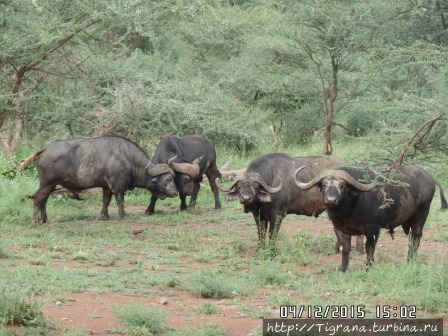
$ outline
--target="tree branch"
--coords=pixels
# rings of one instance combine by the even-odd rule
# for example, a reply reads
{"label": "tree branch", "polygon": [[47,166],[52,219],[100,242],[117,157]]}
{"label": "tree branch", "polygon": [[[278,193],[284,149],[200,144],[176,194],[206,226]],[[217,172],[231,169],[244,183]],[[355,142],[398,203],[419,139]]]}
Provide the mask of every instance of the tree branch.
{"label": "tree branch", "polygon": [[[442,113],[430,120],[424,123],[412,137],[412,138],[407,141],[401,153],[397,159],[393,164],[393,167],[398,167],[402,165],[405,156],[408,149],[412,146],[416,148],[430,132],[432,129],[435,123],[439,120],[444,116],[444,113]],[[419,136],[420,132],[426,128],[427,126],[427,128],[424,133]],[[413,141],[417,138],[415,142]]]}

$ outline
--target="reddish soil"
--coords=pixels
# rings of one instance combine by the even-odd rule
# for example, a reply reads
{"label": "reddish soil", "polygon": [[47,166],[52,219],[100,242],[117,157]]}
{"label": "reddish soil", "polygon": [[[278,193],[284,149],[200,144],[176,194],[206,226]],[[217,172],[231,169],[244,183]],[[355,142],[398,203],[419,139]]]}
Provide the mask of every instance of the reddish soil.
{"label": "reddish soil", "polygon": [[123,326],[112,311],[120,306],[138,303],[144,304],[160,304],[167,312],[169,317],[168,322],[169,326],[175,328],[182,327],[199,327],[206,324],[216,324],[224,327],[229,335],[245,335],[254,329],[261,326],[261,320],[248,317],[239,311],[238,307],[232,305],[231,300],[219,300],[216,304],[221,314],[203,315],[198,312],[199,308],[207,299],[198,298],[187,292],[181,292],[177,291],[174,296],[167,297],[155,294],[150,300],[138,297],[118,295],[114,293],[100,294],[78,293],[71,293],[67,302],[63,303],[50,303],[45,305],[42,310],[55,324],[61,327],[73,330],[87,330],[90,334],[101,335],[109,335]]}
{"label": "reddish soil", "polygon": [[[162,295],[157,287],[150,288],[154,294],[149,299],[141,297],[120,295],[113,293],[100,294],[82,293],[66,293],[66,297],[70,299],[65,302],[49,302],[43,306],[42,311],[61,331],[65,328],[72,330],[82,330],[95,335],[108,335],[119,330],[121,324],[113,310],[118,307],[135,303],[140,303],[144,305],[156,304],[165,309],[167,313],[169,326],[176,329],[186,327],[199,327],[205,324],[217,324],[224,328],[229,336],[256,335],[260,334],[262,323],[260,319],[250,317],[243,312],[240,307],[234,305],[232,299],[224,300],[216,300],[210,299],[218,308],[221,313],[208,315],[199,313],[199,308],[207,299],[200,298],[183,291],[173,290],[173,294],[167,297]],[[308,220],[298,219],[292,216],[283,222],[281,232],[295,234],[300,230],[311,235],[319,235],[334,236],[332,226],[326,219]],[[394,257],[405,258],[407,251],[407,238],[398,228],[394,241],[384,229],[377,247],[376,262],[380,264],[383,258],[391,258],[389,252],[393,253]],[[446,258],[448,254],[448,242],[435,242],[431,240],[421,242],[421,251],[438,251],[440,257]],[[342,260],[340,254],[322,255],[320,267],[326,267],[336,270]],[[265,310],[271,311],[273,317],[278,316],[278,308],[269,306],[267,300],[259,297],[246,299],[253,307],[261,307]],[[350,268],[359,267],[364,267],[365,255],[361,255],[353,250],[350,257]],[[425,230],[425,237],[430,237],[438,233],[434,230]],[[448,330],[448,316],[445,316],[445,330]],[[311,269],[315,268],[313,264],[302,266]],[[253,229],[255,239],[255,227],[250,228]],[[56,335],[63,335],[62,331]]]}

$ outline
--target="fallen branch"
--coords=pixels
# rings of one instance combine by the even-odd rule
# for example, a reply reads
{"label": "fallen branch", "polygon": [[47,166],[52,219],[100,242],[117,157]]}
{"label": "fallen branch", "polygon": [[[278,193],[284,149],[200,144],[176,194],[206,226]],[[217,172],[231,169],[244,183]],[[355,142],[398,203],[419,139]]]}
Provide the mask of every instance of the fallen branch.
{"label": "fallen branch", "polygon": [[229,180],[232,179],[239,174],[245,171],[247,169],[243,168],[245,169],[234,170],[224,171],[221,172],[221,178]]}
{"label": "fallen branch", "polygon": [[232,170],[227,170],[229,167],[232,161],[232,160],[231,156],[228,160],[219,170],[221,174],[221,178],[224,179],[228,180],[232,179],[237,175],[240,173],[244,172],[246,169]]}

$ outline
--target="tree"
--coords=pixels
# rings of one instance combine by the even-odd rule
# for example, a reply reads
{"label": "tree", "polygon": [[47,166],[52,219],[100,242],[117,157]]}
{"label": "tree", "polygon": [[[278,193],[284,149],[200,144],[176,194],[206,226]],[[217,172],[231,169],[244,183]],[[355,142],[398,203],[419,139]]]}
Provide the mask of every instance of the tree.
{"label": "tree", "polygon": [[328,155],[333,153],[332,136],[332,128],[336,123],[335,118],[337,113],[346,107],[349,102],[355,98],[355,91],[351,90],[353,75],[357,66],[358,59],[362,57],[363,49],[363,36],[365,28],[362,23],[364,17],[370,10],[367,4],[351,3],[349,7],[347,1],[341,0],[328,2],[324,0],[311,0],[295,5],[291,5],[288,25],[295,28],[287,32],[291,47],[296,50],[296,57],[304,58],[301,62],[302,74],[299,79],[303,85],[307,85],[314,89],[314,97],[325,117],[324,128],[324,139],[323,154]]}
{"label": "tree", "polygon": [[[50,74],[57,75],[56,61],[68,56],[70,48],[64,48],[77,36],[99,23],[103,19],[94,15],[95,11],[91,11],[87,8],[62,1],[45,2],[39,5],[35,2],[21,1],[1,3],[3,18],[2,39],[0,43],[1,56],[0,61],[0,69],[4,79],[1,83],[1,87],[6,103],[0,108],[0,136],[3,147],[8,157],[13,160],[22,128],[24,107],[27,103],[27,96],[39,86],[43,80],[41,74]],[[30,73],[36,73],[32,78]]]}
{"label": "tree", "polygon": [[242,149],[255,142],[256,131],[246,130],[240,126],[250,124],[243,118],[246,108],[238,99],[227,93],[213,75],[203,70],[211,68],[214,60],[202,52],[209,50],[211,36],[226,50],[230,44],[239,49],[241,41],[235,31],[220,41],[211,35],[204,35],[201,24],[206,20],[206,25],[220,29],[214,13],[229,15],[230,4],[217,4],[200,1],[184,2],[131,0],[122,2],[45,0],[34,2],[21,0],[0,2],[3,18],[0,46],[0,96],[5,103],[0,106],[0,130],[3,149],[12,161],[24,131],[23,124],[27,134],[35,140],[46,141],[55,137],[99,136],[113,132],[151,143],[168,134],[200,133]]}

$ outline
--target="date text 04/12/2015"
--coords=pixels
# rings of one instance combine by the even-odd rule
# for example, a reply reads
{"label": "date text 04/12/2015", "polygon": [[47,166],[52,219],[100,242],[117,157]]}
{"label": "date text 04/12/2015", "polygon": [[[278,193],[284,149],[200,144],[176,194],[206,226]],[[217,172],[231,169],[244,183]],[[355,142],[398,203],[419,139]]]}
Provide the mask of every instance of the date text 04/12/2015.
{"label": "date text 04/12/2015", "polygon": [[[282,318],[359,318],[361,319],[366,317],[365,305],[330,305],[326,306],[314,305],[285,305],[280,307],[279,317]],[[373,318],[381,318],[385,319],[390,318],[416,318],[416,306],[410,305],[397,306],[383,305],[375,306]]]}

